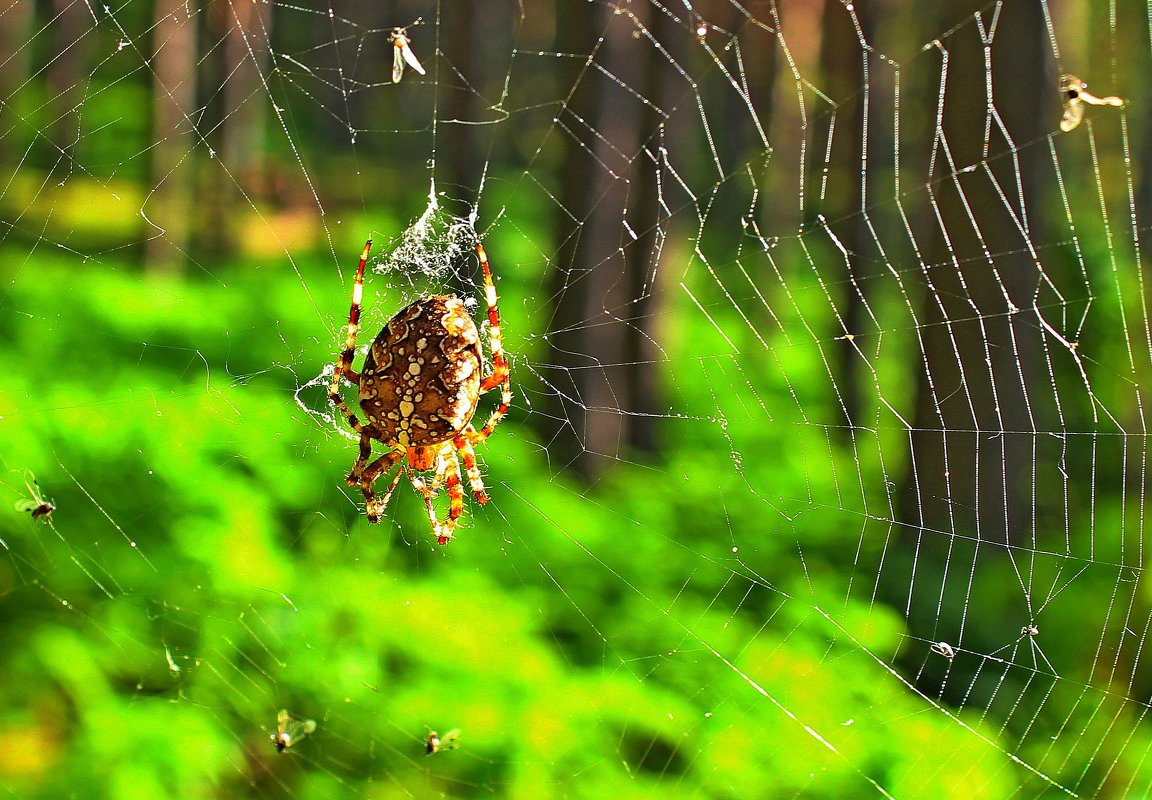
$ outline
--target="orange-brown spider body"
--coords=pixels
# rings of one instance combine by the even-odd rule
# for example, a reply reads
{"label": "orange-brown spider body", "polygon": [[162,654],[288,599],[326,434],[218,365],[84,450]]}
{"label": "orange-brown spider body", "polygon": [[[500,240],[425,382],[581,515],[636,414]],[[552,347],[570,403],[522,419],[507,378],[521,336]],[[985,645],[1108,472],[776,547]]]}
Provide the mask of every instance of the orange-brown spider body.
{"label": "orange-brown spider body", "polygon": [[[352,368],[363,290],[363,274],[371,244],[369,239],[361,255],[350,309],[346,344],[337,361],[330,388],[330,398],[360,437],[359,456],[347,480],[349,486],[359,486],[364,494],[369,522],[378,522],[403,475],[422,496],[437,543],[447,544],[463,511],[463,492],[459,460],[463,460],[472,493],[480,505],[489,502],[472,447],[486,439],[507,412],[511,399],[509,366],[503,352],[496,292],[483,246],[476,247],[484,275],[493,370],[485,378],[479,331],[460,298],[434,294],[415,301],[393,316],[373,341],[360,374]],[[471,424],[481,394],[501,386],[501,402],[479,432]],[[341,377],[357,386],[363,423],[348,408],[339,392]],[[376,479],[398,463],[402,464],[383,498],[377,499],[372,487]],[[444,523],[437,520],[433,500],[442,485],[449,495],[449,513]],[[389,451],[369,464],[372,440],[383,443]],[[435,470],[430,483],[417,473]]]}
{"label": "orange-brown spider body", "polygon": [[[435,295],[420,299],[398,312],[379,333],[367,355],[359,382],[359,404],[368,423],[377,427],[382,442],[393,442],[413,450],[423,450],[451,439],[466,429],[477,409],[481,378],[481,350],[478,330],[458,298]],[[415,469],[431,469],[433,452],[411,454],[409,460],[418,457],[419,463],[411,463]]]}

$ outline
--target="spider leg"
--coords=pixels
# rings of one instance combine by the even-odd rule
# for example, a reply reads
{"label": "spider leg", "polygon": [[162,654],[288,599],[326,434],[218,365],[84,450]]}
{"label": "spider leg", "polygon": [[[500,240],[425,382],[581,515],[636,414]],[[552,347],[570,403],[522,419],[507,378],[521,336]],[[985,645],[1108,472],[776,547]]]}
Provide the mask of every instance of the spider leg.
{"label": "spider leg", "polygon": [[387,506],[393,494],[404,474],[404,469],[400,468],[397,472],[384,496],[379,502],[379,507],[381,514]]}
{"label": "spider leg", "polygon": [[344,349],[338,356],[329,389],[330,400],[344,415],[353,429],[358,433],[363,433],[363,429],[357,417],[347,406],[340,393],[340,378],[343,377],[353,384],[358,384],[359,374],[352,369],[356,340],[359,327],[363,289],[363,275],[372,242],[368,239],[362,252],[357,271],[347,327],[347,335]]}
{"label": "spider leg", "polygon": [[489,500],[476,459],[476,455],[471,442],[483,440],[472,438],[480,436],[470,424],[466,429],[464,434],[456,437],[453,441],[453,445],[462,457],[468,477],[470,488],[478,503],[486,504]]}
{"label": "spider leg", "polygon": [[[435,470],[430,483],[416,473],[410,463],[403,466],[414,488],[422,495],[432,530],[437,539],[438,544],[445,545],[453,538],[455,527],[464,510],[459,463],[452,443],[443,443],[436,454]],[[441,486],[446,486],[450,504],[448,516],[442,523],[437,520],[434,501]]]}
{"label": "spider leg", "polygon": [[343,414],[354,431],[363,437],[365,434],[365,429],[356,416],[348,407],[340,394],[338,390],[330,390],[329,396],[331,401]]}
{"label": "spider leg", "polygon": [[436,452],[434,464],[433,463],[434,471],[429,489],[435,494],[438,494],[440,488],[446,484],[449,472],[449,465],[445,458],[445,454],[450,450],[451,446],[449,443],[442,443]]}
{"label": "spider leg", "polygon": [[448,448],[442,457],[444,462],[444,470],[447,471],[446,488],[450,503],[450,508],[447,524],[449,535],[454,528],[458,519],[462,516],[464,508],[460,469],[460,464],[455,451]]}
{"label": "spider leg", "polygon": [[[398,481],[402,470],[398,474],[382,501],[378,501],[371,486],[379,476],[392,468],[403,457],[404,452],[400,450],[392,450],[377,459],[359,474],[359,485],[365,498],[365,511],[370,523],[375,523],[379,521]],[[363,455],[363,446],[360,454]],[[351,474],[349,478],[351,483]]]}
{"label": "spider leg", "polygon": [[359,445],[359,455],[349,475],[347,476],[346,481],[349,486],[357,486],[361,483],[361,478],[371,454],[371,433],[356,421],[354,427],[359,426],[358,430],[361,434]]}
{"label": "spider leg", "polygon": [[493,372],[481,381],[480,392],[484,393],[502,385],[502,395],[500,404],[492,413],[483,427],[479,432],[470,429],[469,440],[474,443],[481,442],[489,436],[508,411],[512,397],[510,377],[510,368],[503,350],[497,296],[485,250],[480,243],[476,247],[484,274],[489,332],[492,354]]}
{"label": "spider leg", "polygon": [[429,487],[423,478],[404,466],[404,471],[408,473],[409,480],[416,491],[422,495],[433,534],[437,537],[437,543],[443,545],[451,541],[454,524],[443,525],[438,521],[433,503],[436,493],[433,489]]}

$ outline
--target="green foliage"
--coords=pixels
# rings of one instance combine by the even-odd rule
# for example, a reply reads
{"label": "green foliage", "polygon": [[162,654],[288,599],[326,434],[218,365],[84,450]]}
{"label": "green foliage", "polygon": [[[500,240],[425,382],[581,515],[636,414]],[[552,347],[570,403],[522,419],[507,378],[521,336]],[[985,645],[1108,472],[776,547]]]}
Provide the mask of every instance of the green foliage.
{"label": "green foliage", "polygon": [[[852,795],[870,792],[869,779],[899,796],[1007,796],[1015,779],[989,725],[977,719],[964,728],[895,681],[882,660],[902,648],[903,624],[882,605],[843,598],[835,553],[857,537],[816,509],[785,509],[762,485],[794,498],[830,476],[806,471],[802,459],[764,459],[765,451],[828,449],[821,430],[782,416],[771,426],[741,408],[739,383],[710,423],[666,421],[667,461],[659,470],[623,462],[595,492],[582,491],[552,471],[517,410],[482,452],[494,503],[470,511],[457,541],[444,550],[432,546],[418,501],[401,490],[383,525],[368,526],[342,483],[355,447],[297,407],[292,392],[330,360],[344,291],[319,264],[297,263],[303,274],[251,271],[220,283],[157,279],[45,257],[10,288],[3,369],[26,380],[0,388],[10,500],[24,492],[19,470],[32,469],[58,510],[45,522],[10,514],[3,533],[0,705],[0,783],[21,797],[390,796],[403,793],[519,797]],[[686,349],[672,353],[678,408],[709,408],[708,390],[760,367]],[[318,722],[317,731],[279,755],[270,741],[279,708]],[[424,757],[424,735],[459,727],[463,749]],[[784,570],[802,544],[807,574]],[[787,386],[777,385],[771,408],[786,408]],[[695,364],[708,380],[682,378]]]}

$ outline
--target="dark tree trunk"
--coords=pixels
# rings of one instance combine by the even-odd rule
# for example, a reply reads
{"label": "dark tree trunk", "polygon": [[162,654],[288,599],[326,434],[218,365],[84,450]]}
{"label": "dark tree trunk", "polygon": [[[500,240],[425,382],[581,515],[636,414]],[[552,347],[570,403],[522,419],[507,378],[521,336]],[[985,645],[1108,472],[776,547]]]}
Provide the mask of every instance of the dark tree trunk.
{"label": "dark tree trunk", "polygon": [[451,55],[452,65],[460,76],[449,73],[443,76],[450,88],[443,96],[443,118],[447,121],[442,130],[438,149],[443,156],[437,165],[442,178],[442,187],[452,200],[461,206],[454,213],[464,212],[475,203],[485,155],[481,145],[481,132],[475,124],[483,110],[477,94],[486,74],[482,57],[485,51],[483,33],[477,30],[477,25],[491,25],[493,20],[487,9],[478,13],[475,4],[465,3],[443,17],[440,33],[443,48]]}
{"label": "dark tree trunk", "polygon": [[[238,202],[242,193],[245,202],[257,202],[273,193],[268,172],[266,120],[268,99],[259,75],[265,73],[268,61],[268,40],[271,36],[272,4],[261,2],[229,2],[227,7],[225,44],[223,48],[226,76],[223,86],[223,119],[220,126],[221,136],[220,157],[235,181],[227,181],[229,197]],[[226,247],[231,250],[233,242],[225,241]]]}
{"label": "dark tree trunk", "polygon": [[480,124],[495,117],[489,107],[499,100],[502,81],[508,67],[506,52],[495,50],[494,44],[511,40],[511,28],[515,18],[515,10],[507,0],[494,0],[481,6],[464,2],[443,17],[440,32],[440,46],[447,54],[447,67],[440,76],[443,85],[440,137],[439,143],[438,182],[450,200],[458,202],[460,207],[449,210],[466,213],[476,203],[479,185],[492,136],[492,126]]}
{"label": "dark tree trunk", "polygon": [[192,123],[188,116],[194,106],[197,47],[196,20],[184,0],[157,0],[155,8],[155,26],[153,30],[152,89],[153,131],[151,194],[144,210],[151,225],[147,233],[146,262],[149,270],[157,272],[174,272],[182,269],[185,261],[191,228],[194,175],[191,162],[193,155]]}
{"label": "dark tree trunk", "polygon": [[223,91],[223,107],[221,159],[235,179],[238,189],[251,200],[256,201],[269,194],[265,126],[268,98],[262,87],[261,73],[265,72],[269,57],[269,44],[272,4],[257,3],[231,3],[227,5],[224,55],[226,76]]}
{"label": "dark tree trunk", "polygon": [[[882,254],[878,252],[868,225],[870,212],[864,207],[868,197],[875,206],[880,174],[890,176],[889,164],[893,152],[890,131],[892,85],[890,68],[860,45],[857,22],[866,41],[873,42],[874,20],[884,12],[873,3],[855,5],[855,20],[839,1],[824,3],[821,65],[827,93],[837,105],[835,136],[829,150],[827,137],[834,132],[830,125],[819,129],[825,140],[815,142],[811,153],[830,153],[826,166],[821,158],[810,164],[811,186],[826,186],[824,197],[815,192],[807,197],[813,207],[807,215],[807,226],[826,225],[847,252],[830,254],[830,258],[843,260],[843,279],[835,281],[845,289],[838,309],[845,331],[840,330],[835,365],[844,425],[832,429],[839,435],[848,435],[866,422],[860,418],[864,410],[862,374],[865,365],[858,349],[875,337],[847,338],[875,332],[875,324],[868,319],[868,292],[883,267]],[[826,180],[819,174],[827,167]]]}
{"label": "dark tree trunk", "polygon": [[199,164],[200,208],[198,224],[192,233],[198,247],[217,255],[235,253],[242,232],[236,223],[238,208],[247,209],[270,198],[284,203],[292,200],[278,195],[277,172],[268,154],[266,123],[270,99],[261,80],[269,61],[273,5],[265,3],[240,3],[217,0],[210,6],[209,27],[213,41],[223,40],[223,46],[212,50],[205,64],[210,75],[205,82],[221,91],[206,91],[201,94],[219,98],[208,106],[213,122],[201,128],[211,131],[210,140],[220,159],[205,159]]}
{"label": "dark tree trunk", "polygon": [[[30,73],[30,62],[31,48],[26,46],[32,26],[34,6],[30,0],[0,0],[0,47],[0,103],[0,114],[5,106],[15,103],[15,94],[25,83]],[[0,131],[0,163],[10,165],[19,163],[19,154],[26,146],[28,136],[20,135],[9,122]]]}
{"label": "dark tree trunk", "polygon": [[[502,44],[512,40],[512,27],[516,19],[516,8],[507,0],[491,0],[483,4],[461,3],[442,17],[439,35],[441,49],[445,54],[445,66],[440,73],[440,123],[437,149],[436,180],[442,206],[455,216],[467,216],[476,208],[486,165],[491,157],[500,163],[502,154],[491,152],[498,126],[482,124],[499,116],[490,108],[498,103],[509,66],[509,54]],[[461,292],[474,290],[474,285],[462,284],[453,287]],[[494,265],[498,271],[499,254],[489,253]]]}
{"label": "dark tree trunk", "polygon": [[[1042,138],[1058,117],[1045,58],[1045,27],[1039,6],[1015,3],[1002,6],[991,58],[995,107],[1013,141],[1010,146],[993,120],[989,147],[985,154],[986,91],[981,25],[970,22],[942,42],[949,56],[942,133],[954,163],[950,165],[940,139],[934,143],[935,166],[930,189],[932,230],[923,237],[927,260],[918,331],[927,362],[927,372],[919,377],[913,437],[913,459],[903,492],[902,518],[910,524],[934,531],[975,540],[1017,544],[1034,529],[1036,509],[1045,501],[1033,495],[1036,470],[1036,430],[1051,430],[1051,385],[1043,372],[1042,330],[1032,309],[1040,276],[1025,240],[1048,241],[1041,229],[1046,147],[1019,147]],[[997,6],[969,3],[972,14],[980,8],[986,39]],[[947,12],[958,17],[962,12],[952,6]]]}
{"label": "dark tree trunk", "polygon": [[[55,145],[71,157],[80,137],[81,118],[77,112],[84,101],[87,90],[86,78],[90,69],[90,33],[97,25],[87,5],[69,0],[54,0],[53,5],[55,39],[54,44],[55,49],[48,67],[49,81],[53,95],[53,107],[57,112],[52,128]],[[0,21],[0,26],[10,25],[6,15]]]}
{"label": "dark tree trunk", "polygon": [[[658,253],[662,238],[655,176],[662,132],[657,114],[604,72],[630,87],[643,87],[647,97],[661,98],[664,78],[654,50],[637,32],[637,24],[660,26],[667,24],[662,13],[649,20],[646,6],[631,7],[637,17],[584,3],[564,3],[558,8],[558,51],[594,55],[603,72],[583,60],[572,59],[560,84],[576,87],[560,120],[568,133],[559,193],[565,214],[559,215],[557,235],[560,246],[550,285],[555,307],[547,369],[543,372],[553,394],[543,433],[553,455],[591,481],[617,458],[655,452],[658,446],[653,416],[661,407],[660,361],[651,326],[657,318],[655,284],[658,277]],[[596,41],[602,31],[605,37],[597,50]]]}

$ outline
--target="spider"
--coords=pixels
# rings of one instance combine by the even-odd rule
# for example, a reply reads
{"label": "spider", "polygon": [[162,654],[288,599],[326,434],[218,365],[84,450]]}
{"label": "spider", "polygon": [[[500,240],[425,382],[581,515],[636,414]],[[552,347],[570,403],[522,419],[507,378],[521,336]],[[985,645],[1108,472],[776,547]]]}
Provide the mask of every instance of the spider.
{"label": "spider", "polygon": [[[352,367],[361,311],[364,270],[373,241],[367,240],[361,255],[354,286],[344,350],[339,354],[330,386],[330,398],[360,438],[358,457],[346,481],[363,492],[368,522],[377,523],[404,474],[424,501],[434,535],[441,546],[450,542],[465,505],[459,459],[463,460],[472,494],[480,505],[489,501],[476,460],[474,445],[486,440],[507,412],[512,398],[509,366],[503,351],[496,292],[485,250],[479,242],[475,247],[484,273],[492,367],[487,377],[480,376],[483,360],[478,329],[461,300],[453,296],[431,295],[418,299],[395,314],[374,339],[359,374]],[[481,394],[502,386],[501,402],[478,431],[471,423]],[[340,393],[341,377],[359,388],[358,401],[366,421],[362,422],[347,406]],[[444,522],[439,522],[432,502],[443,485],[449,497],[449,512]],[[383,497],[377,499],[372,484],[399,463],[400,467]],[[389,450],[370,463],[373,439],[384,444]],[[419,473],[435,470],[429,482]]]}

